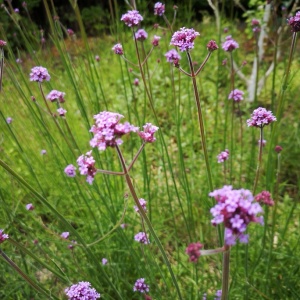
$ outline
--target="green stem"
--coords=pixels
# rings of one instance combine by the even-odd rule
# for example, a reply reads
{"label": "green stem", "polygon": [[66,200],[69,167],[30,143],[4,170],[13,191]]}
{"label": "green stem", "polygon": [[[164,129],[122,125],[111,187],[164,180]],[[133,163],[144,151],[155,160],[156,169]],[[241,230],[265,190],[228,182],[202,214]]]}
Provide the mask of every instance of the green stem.
{"label": "green stem", "polygon": [[260,129],[260,138],[259,149],[258,162],[257,167],[256,174],[254,182],[253,191],[253,195],[255,194],[259,177],[260,170],[261,166],[262,157],[263,141],[263,126],[261,126]]}
{"label": "green stem", "polygon": [[229,281],[230,263],[230,247],[227,245],[224,246],[225,249],[223,255],[222,277],[222,296],[221,300],[225,300],[229,299]]}

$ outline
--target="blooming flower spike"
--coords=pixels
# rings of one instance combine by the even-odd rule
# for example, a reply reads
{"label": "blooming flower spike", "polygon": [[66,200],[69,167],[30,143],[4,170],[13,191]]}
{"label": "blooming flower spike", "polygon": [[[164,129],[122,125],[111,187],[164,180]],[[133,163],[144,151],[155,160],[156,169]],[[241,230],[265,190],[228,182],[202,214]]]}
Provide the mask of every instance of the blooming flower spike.
{"label": "blooming flower spike", "polygon": [[194,41],[196,37],[200,35],[201,34],[193,29],[189,29],[184,27],[177,31],[173,34],[170,44],[171,45],[179,47],[180,51],[182,52],[187,51],[193,48],[194,48]]}
{"label": "blooming flower spike", "polygon": [[34,81],[39,82],[48,81],[50,80],[50,76],[47,69],[41,66],[38,66],[31,69],[30,77],[30,81]]}
{"label": "blooming flower spike", "polygon": [[65,293],[67,296],[69,300],[95,300],[99,298],[100,298],[100,294],[93,288],[91,287],[91,283],[82,281],[78,283],[73,285],[70,287],[65,289]]}

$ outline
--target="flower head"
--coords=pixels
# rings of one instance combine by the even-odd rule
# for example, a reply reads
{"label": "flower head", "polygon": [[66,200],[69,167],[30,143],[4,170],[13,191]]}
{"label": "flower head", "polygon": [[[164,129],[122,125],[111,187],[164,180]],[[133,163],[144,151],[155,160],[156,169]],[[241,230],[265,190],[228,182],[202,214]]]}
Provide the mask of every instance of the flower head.
{"label": "flower head", "polygon": [[271,199],[271,194],[267,191],[262,191],[262,192],[256,195],[255,198],[256,201],[262,204],[264,204],[268,206],[274,206],[275,203],[274,202],[272,198]]}
{"label": "flower head", "polygon": [[[264,138],[262,141],[262,146],[264,147],[266,144],[267,142]],[[261,141],[261,139],[258,140],[258,144],[260,147]]]}
{"label": "flower head", "polygon": [[243,100],[244,98],[243,99],[244,92],[240,90],[236,89],[235,89],[231,91],[228,97],[229,100],[234,100],[235,102],[239,102]]}
{"label": "flower head", "polygon": [[123,48],[121,44],[119,43],[117,44],[112,47],[112,51],[113,50],[115,54],[119,55],[123,55],[124,51],[123,53]]}
{"label": "flower head", "polygon": [[300,11],[298,11],[294,17],[291,17],[287,20],[289,25],[290,25],[292,32],[299,32],[300,30]]}
{"label": "flower head", "polygon": [[129,11],[125,14],[122,15],[121,20],[122,21],[129,27],[137,26],[143,19],[143,18],[139,13],[137,10],[133,10]]}
{"label": "flower head", "polygon": [[161,38],[162,37],[154,35],[152,42],[151,42],[154,47],[155,45],[155,47],[159,45],[159,42]]}
{"label": "flower head", "polygon": [[199,242],[195,243],[193,243],[189,244],[185,252],[187,253],[189,257],[189,261],[192,262],[196,263],[201,254],[200,251],[201,248],[202,250],[203,245]]}
{"label": "flower head", "polygon": [[141,279],[137,279],[134,285],[133,290],[134,291],[141,292],[139,293],[144,293],[149,292],[149,284],[148,286],[145,282],[145,279],[143,278],[139,278]]}
{"label": "flower head", "polygon": [[102,265],[106,265],[108,262],[109,261],[105,258],[102,258]]}
{"label": "flower head", "polygon": [[41,155],[46,155],[47,153],[48,152],[44,149],[43,148],[40,152]]}
{"label": "flower head", "polygon": [[154,134],[159,128],[160,127],[155,126],[150,123],[147,123],[143,126],[144,130],[145,131],[139,131],[138,134],[145,142],[151,143],[155,141],[156,141],[156,137],[155,139]]}
{"label": "flower head", "polygon": [[70,164],[64,169],[65,174],[69,177],[75,177],[76,175],[76,167],[74,165]]}
{"label": "flower head", "polygon": [[135,78],[133,84],[136,86],[140,85],[139,84],[139,79],[137,78]]}
{"label": "flower head", "polygon": [[[145,199],[141,198],[140,197],[139,202],[145,212],[147,211],[147,206],[146,208],[147,201],[146,203]],[[139,212],[139,210],[138,206],[134,206],[135,211],[138,212]]]}
{"label": "flower head", "polygon": [[251,118],[247,120],[248,127],[252,126],[255,127],[260,127],[260,128],[273,122],[277,120],[275,116],[273,115],[271,111],[268,111],[264,108],[260,107],[256,109],[255,109],[251,115]]}
{"label": "flower head", "polygon": [[149,244],[150,242],[148,238],[146,233],[144,232],[140,232],[138,233],[134,236],[134,240],[140,243],[145,244]]}
{"label": "flower head", "polygon": [[219,48],[218,46],[214,40],[210,40],[207,45],[207,47],[208,51],[212,52],[218,49]]}
{"label": "flower head", "polygon": [[61,107],[57,109],[57,111],[62,118],[63,115],[64,117],[67,112],[66,110]]}
{"label": "flower head", "polygon": [[70,235],[69,232],[62,232],[60,236],[64,239],[68,239],[69,235]]}
{"label": "flower head", "polygon": [[34,208],[34,207],[32,203],[30,203],[26,205],[26,210],[30,211],[35,209]]}
{"label": "flower head", "polygon": [[79,165],[79,170],[81,175],[87,175],[86,180],[89,184],[93,184],[92,183],[96,174],[97,170],[95,167],[95,161],[92,155],[92,151],[90,151],[85,154],[86,155],[82,155],[77,159],[78,167]]}
{"label": "flower head", "polygon": [[5,240],[9,238],[8,234],[5,234],[3,233],[4,231],[0,229],[0,244],[4,242]]}
{"label": "flower head", "polygon": [[284,149],[279,145],[275,146],[275,150],[274,148],[275,152],[279,153]]}
{"label": "flower head", "polygon": [[65,289],[65,293],[68,297],[69,300],[94,300],[100,298],[100,294],[93,288],[92,288],[90,283],[81,281],[81,282],[78,283],[73,285],[72,286]]}
{"label": "flower head", "polygon": [[3,40],[0,40],[0,48],[4,48],[2,47],[6,46],[7,42]]}
{"label": "flower head", "polygon": [[200,35],[201,34],[193,29],[189,29],[184,27],[177,31],[173,34],[173,35],[171,39],[170,45],[178,46],[181,52],[187,51],[190,49],[194,48],[194,41],[196,37]]}
{"label": "flower head", "polygon": [[227,51],[225,52],[230,52],[236,49],[237,48],[239,48],[239,44],[233,39],[232,38],[231,36],[227,36],[225,41],[222,45],[223,50]]}
{"label": "flower head", "polygon": [[9,124],[11,124],[13,120],[13,118],[9,117],[6,118],[6,123]]}
{"label": "flower head", "polygon": [[135,39],[139,41],[145,41],[143,40],[147,39],[148,35],[146,31],[143,29],[139,29],[135,34]]}
{"label": "flower head", "polygon": [[95,59],[98,63],[100,61],[100,57],[101,56],[97,55],[96,54]]}
{"label": "flower head", "polygon": [[68,27],[67,32],[69,36],[73,36],[75,34],[73,30],[69,28]]}
{"label": "flower head", "polygon": [[234,245],[237,239],[244,243],[248,243],[248,235],[244,234],[247,227],[250,222],[259,223],[263,223],[263,216],[258,217],[257,214],[263,213],[261,206],[256,202],[253,203],[254,197],[250,191],[245,189],[233,190],[231,186],[224,186],[223,188],[215,190],[208,195],[214,197],[217,203],[210,211],[213,217],[211,222],[215,226],[221,223],[224,223],[225,229],[225,243],[228,245]]}
{"label": "flower head", "polygon": [[224,150],[226,151],[222,151],[219,155],[218,153],[217,160],[218,158],[218,163],[222,163],[229,159],[229,150],[227,149]]}
{"label": "flower head", "polygon": [[178,62],[181,58],[181,57],[178,52],[174,49],[172,49],[166,53],[165,56],[167,60],[167,62],[171,63],[175,62],[179,63]]}
{"label": "flower head", "polygon": [[31,69],[30,77],[30,81],[34,81],[39,82],[48,81],[50,80],[50,76],[47,69],[41,66],[38,66]]}
{"label": "flower head", "polygon": [[104,111],[94,116],[95,123],[90,130],[95,136],[90,140],[90,144],[92,147],[96,147],[100,150],[104,150],[108,147],[114,147],[117,145],[121,145],[123,142],[121,138],[124,135],[131,132],[135,132],[139,129],[127,122],[123,124],[119,122],[124,116],[120,114],[111,112]]}
{"label": "flower head", "polygon": [[59,103],[63,103],[65,102],[65,98],[64,100],[65,93],[57,90],[53,90],[46,96],[46,100],[47,99],[52,102],[57,101],[61,102]]}
{"label": "flower head", "polygon": [[164,14],[165,10],[165,4],[161,3],[162,2],[157,2],[156,4],[155,2],[154,9],[154,15],[162,16]]}

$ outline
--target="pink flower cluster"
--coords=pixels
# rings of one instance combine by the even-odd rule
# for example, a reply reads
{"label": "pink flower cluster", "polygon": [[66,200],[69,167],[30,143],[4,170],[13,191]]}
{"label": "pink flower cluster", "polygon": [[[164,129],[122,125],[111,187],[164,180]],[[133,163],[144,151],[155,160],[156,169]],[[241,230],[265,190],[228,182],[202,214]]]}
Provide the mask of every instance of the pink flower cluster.
{"label": "pink flower cluster", "polygon": [[65,93],[57,90],[53,90],[45,97],[52,102],[57,101],[61,102],[59,103],[63,103],[65,102],[64,95],[65,97]]}
{"label": "pink flower cluster", "polygon": [[134,240],[140,243],[145,244],[149,244],[150,242],[148,238],[146,233],[144,232],[140,232],[138,233],[134,236]]}
{"label": "pink flower cluster", "polygon": [[[140,198],[139,201],[140,204],[146,213],[147,209],[146,205],[148,203],[144,200],[146,199]],[[138,206],[134,206],[135,211],[138,212],[139,212],[139,210]]]}
{"label": "pink flower cluster", "polygon": [[259,203],[255,202],[253,204],[254,197],[250,191],[245,189],[233,190],[231,186],[224,186],[223,188],[215,190],[208,195],[214,197],[217,203],[210,211],[213,217],[211,222],[215,226],[221,223],[224,223],[225,229],[225,241],[226,245],[234,245],[237,239],[243,243],[248,243],[248,235],[244,234],[249,223],[251,222],[263,224],[263,217],[256,214],[264,213]]}
{"label": "pink flower cluster", "polygon": [[162,37],[154,35],[152,42],[151,42],[153,46],[158,46],[159,44],[159,42],[161,38]]}
{"label": "pink flower cluster", "polygon": [[65,174],[69,177],[75,177],[76,175],[76,167],[73,165],[71,164],[67,166],[64,170]]}
{"label": "pink flower cluster", "polygon": [[5,241],[5,240],[9,238],[8,234],[4,234],[4,231],[0,229],[0,244]]}
{"label": "pink flower cluster", "polygon": [[201,250],[203,246],[201,243],[197,242],[198,243],[193,243],[189,244],[189,245],[186,249],[186,255],[187,253],[189,257],[189,261],[192,262],[196,263],[201,254],[200,252],[200,248]]}
{"label": "pink flower cluster", "polygon": [[154,136],[155,132],[160,128],[156,126],[155,126],[150,123],[147,123],[143,126],[144,130],[145,131],[139,131],[138,134],[145,142],[151,143],[157,140],[156,139]]}
{"label": "pink flower cluster", "polygon": [[172,63],[178,62],[176,63],[178,63],[181,58],[181,57],[175,49],[172,49],[166,53],[165,56],[167,60],[167,62]]}
{"label": "pink flower cluster", "polygon": [[47,69],[41,66],[38,66],[31,69],[30,77],[30,81],[34,81],[39,82],[48,81],[50,80],[50,76]]}
{"label": "pink flower cluster", "polygon": [[260,24],[259,20],[255,19],[252,19],[251,24],[253,32],[259,32],[261,31]]}
{"label": "pink flower cluster", "polygon": [[121,20],[122,21],[129,27],[137,26],[143,19],[143,18],[139,13],[137,10],[133,10],[129,11],[125,14],[122,15]]}
{"label": "pink flower cluster", "polygon": [[161,3],[162,2],[157,2],[156,4],[155,2],[154,9],[154,15],[162,16],[164,14],[165,10],[165,4]]}
{"label": "pink flower cluster", "polygon": [[194,48],[194,41],[196,37],[200,35],[201,34],[193,29],[189,29],[184,27],[177,31],[173,34],[173,35],[171,39],[170,45],[178,46],[181,52],[187,51],[190,49]]}
{"label": "pink flower cluster", "polygon": [[300,11],[298,11],[294,17],[290,17],[288,20],[288,23],[291,27],[292,32],[299,32],[300,30]]}
{"label": "pink flower cluster", "polygon": [[5,45],[6,47],[7,42],[3,40],[0,40],[0,48],[4,47]]}
{"label": "pink flower cluster", "polygon": [[214,40],[210,40],[207,45],[207,47],[208,51],[212,52],[218,49],[219,48],[217,44]]}
{"label": "pink flower cluster", "polygon": [[115,54],[119,55],[123,55],[124,51],[123,53],[123,48],[121,44],[119,43],[117,44],[112,47],[112,51],[113,50]]}
{"label": "pink flower cluster", "polygon": [[95,300],[101,297],[100,296],[100,295],[95,289],[91,287],[91,283],[82,281],[78,283],[73,285],[72,286],[65,289],[65,293],[67,296],[69,300],[80,300],[82,299]]}
{"label": "pink flower cluster", "polygon": [[143,29],[139,29],[135,34],[135,39],[139,41],[143,41],[147,39],[148,35],[146,31]]}
{"label": "pink flower cluster", "polygon": [[77,160],[77,165],[78,163],[80,173],[81,175],[85,175],[87,176],[86,181],[91,185],[97,172],[97,170],[95,167],[95,161],[92,155],[92,151],[90,151],[85,154],[86,155],[81,155]]}
{"label": "pink flower cluster", "polygon": [[90,130],[95,136],[90,140],[90,144],[92,147],[96,147],[100,150],[104,150],[108,147],[113,147],[117,145],[121,145],[123,142],[121,139],[122,136],[130,132],[137,132],[138,128],[134,126],[127,122],[123,124],[119,123],[120,119],[124,117],[123,115],[116,113],[104,111],[94,116],[95,123]]}
{"label": "pink flower cluster", "polygon": [[271,111],[268,111],[264,108],[260,107],[256,109],[255,109],[251,115],[251,118],[247,120],[248,127],[254,126],[252,127],[258,127],[262,128],[262,127],[271,123],[277,120],[275,116],[273,115]]}
{"label": "pink flower cluster", "polygon": [[217,160],[218,158],[218,163],[222,163],[229,159],[229,150],[227,149],[224,150],[226,151],[222,151],[219,155],[218,153]]}
{"label": "pink flower cluster", "polygon": [[227,36],[225,41],[222,45],[223,50],[227,51],[225,52],[230,52],[238,48],[239,48],[239,44],[233,39],[232,38],[231,36]]}
{"label": "pink flower cluster", "polygon": [[243,100],[244,98],[243,99],[244,92],[240,90],[236,89],[235,89],[231,91],[228,97],[229,100],[234,100],[235,102],[239,102]]}
{"label": "pink flower cluster", "polygon": [[264,204],[268,206],[274,206],[275,203],[274,202],[272,198],[271,199],[271,194],[267,191],[262,191],[262,192],[256,195],[255,198],[256,201],[262,204]]}
{"label": "pink flower cluster", "polygon": [[141,279],[137,279],[134,285],[133,290],[134,291],[141,292],[139,293],[144,293],[149,292],[149,284],[148,286],[145,282],[145,279],[143,278],[139,278]]}

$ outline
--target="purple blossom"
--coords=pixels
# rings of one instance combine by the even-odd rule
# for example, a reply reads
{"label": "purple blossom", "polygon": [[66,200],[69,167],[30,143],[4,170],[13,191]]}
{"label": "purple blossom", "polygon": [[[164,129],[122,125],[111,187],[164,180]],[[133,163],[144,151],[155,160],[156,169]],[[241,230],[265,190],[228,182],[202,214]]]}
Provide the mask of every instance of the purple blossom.
{"label": "purple blossom", "polygon": [[123,229],[125,229],[128,225],[125,223],[123,223],[119,226]]}
{"label": "purple blossom", "polygon": [[6,46],[7,42],[3,40],[0,40],[0,48],[4,48],[2,47]]}
{"label": "purple blossom", "polygon": [[201,248],[202,250],[203,245],[199,242],[195,243],[193,243],[189,244],[189,245],[186,249],[186,255],[187,253],[189,257],[189,261],[192,262],[196,263],[198,260],[201,254],[200,251]]}
{"label": "purple blossom", "polygon": [[155,47],[159,45],[159,42],[161,38],[162,37],[154,35],[152,42],[151,42],[154,47],[155,45]]}
{"label": "purple blossom", "polygon": [[127,13],[122,15],[121,20],[122,21],[128,26],[130,27],[137,26],[143,19],[143,18],[139,13],[137,10],[130,10],[132,11],[128,11]]}
{"label": "purple blossom", "polygon": [[224,150],[226,151],[222,151],[219,155],[218,153],[217,160],[218,158],[218,163],[222,163],[229,159],[229,150],[227,149]]}
{"label": "purple blossom", "polygon": [[15,13],[19,13],[19,11],[20,13],[19,8],[15,8],[14,11]]}
{"label": "purple blossom", "polygon": [[70,232],[62,232],[60,236],[64,239],[68,239],[70,234],[68,233]]}
{"label": "purple blossom", "polygon": [[8,234],[4,234],[4,231],[0,229],[0,244],[4,242],[5,240],[9,238],[9,235]]}
{"label": "purple blossom", "polygon": [[252,19],[251,22],[251,26],[260,26],[260,24],[259,20],[255,19]]}
{"label": "purple blossom", "polygon": [[279,153],[284,149],[279,145],[275,146],[275,150],[274,148],[275,152]]}
{"label": "purple blossom", "polygon": [[6,123],[9,124],[11,124],[13,120],[13,118],[9,117],[6,118]]}
{"label": "purple blossom", "polygon": [[17,58],[16,61],[16,63],[21,64],[23,63],[21,62],[23,62],[21,58]]}
{"label": "purple blossom", "polygon": [[123,55],[124,51],[123,53],[123,48],[121,44],[119,43],[117,44],[112,47],[112,51],[113,50],[115,54],[119,55]]}
{"label": "purple blossom", "polygon": [[68,297],[69,300],[94,300],[100,298],[100,294],[93,288],[92,288],[90,283],[81,281],[81,282],[78,283],[73,285],[72,286],[65,289],[65,293]]}
{"label": "purple blossom", "polygon": [[292,32],[299,32],[300,30],[300,11],[298,11],[294,17],[290,17],[287,21],[288,21],[288,23],[291,27]]}
{"label": "purple blossom", "polygon": [[73,243],[71,244],[69,244],[68,247],[70,250],[73,250],[75,246],[77,243],[78,242],[74,240],[70,241]]}
{"label": "purple blossom", "polygon": [[74,31],[72,29],[68,28],[67,31],[67,32],[69,36],[73,36],[74,35]]}
{"label": "purple blossom", "polygon": [[225,41],[222,45],[223,50],[227,51],[225,52],[230,52],[238,48],[239,48],[239,44],[233,39],[232,38],[231,36],[227,36]]}
{"label": "purple blossom", "polygon": [[76,167],[74,165],[70,164],[64,169],[65,174],[69,177],[75,177],[76,175]]}
{"label": "purple blossom", "polygon": [[95,167],[95,161],[92,155],[92,151],[90,151],[85,154],[86,155],[82,155],[77,159],[78,167],[79,165],[79,170],[81,175],[86,175],[86,181],[91,185],[97,172],[97,170]]}
{"label": "purple blossom", "polygon": [[165,4],[161,3],[162,2],[157,2],[156,4],[155,2],[154,9],[154,15],[162,16],[164,14],[165,10]]}
{"label": "purple blossom", "polygon": [[133,83],[134,83],[135,86],[138,86],[139,84],[139,79],[137,78],[135,78]]}
{"label": "purple blossom", "polygon": [[30,203],[26,205],[26,210],[30,211],[34,210],[34,207],[32,203]]}
{"label": "purple blossom", "polygon": [[214,40],[210,40],[207,45],[207,47],[208,51],[212,52],[218,49],[219,48],[217,44]]}
{"label": "purple blossom", "polygon": [[57,113],[58,112],[60,116],[66,116],[64,115],[68,112],[66,110],[61,107],[57,109]]}
{"label": "purple blossom", "polygon": [[236,89],[235,89],[231,91],[228,97],[229,100],[234,100],[235,102],[239,102],[243,100],[244,98],[243,99],[244,92],[240,90]]}
{"label": "purple blossom", "polygon": [[95,123],[90,130],[95,136],[90,140],[90,144],[92,147],[96,147],[100,150],[104,150],[108,147],[114,147],[117,145],[121,145],[123,142],[121,138],[122,136],[131,132],[135,132],[139,129],[127,122],[123,124],[119,123],[121,118],[125,117],[121,114],[110,112],[104,111],[94,116]]}
{"label": "purple blossom", "polygon": [[[147,212],[147,206],[146,208],[147,201],[146,203],[145,199],[141,198],[140,197],[139,202],[145,212]],[[134,206],[135,211],[138,212],[139,212],[139,210],[138,206]]]}
{"label": "purple blossom", "polygon": [[135,34],[135,39],[139,41],[145,41],[143,40],[147,39],[148,35],[146,31],[143,29],[139,29]]}
{"label": "purple blossom", "polygon": [[144,130],[145,131],[139,131],[138,134],[145,142],[151,143],[156,141],[156,137],[155,139],[154,134],[159,128],[160,127],[155,126],[150,123],[147,123],[143,126]]}
{"label": "purple blossom", "polygon": [[216,298],[213,299],[215,300],[221,300],[222,294],[222,290],[217,290],[216,295],[215,293]]}
{"label": "purple blossom", "polygon": [[275,116],[273,115],[271,111],[268,111],[264,108],[260,107],[256,109],[255,109],[251,115],[251,118],[247,120],[248,127],[254,126],[252,127],[258,127],[262,128],[262,127],[271,123],[277,120]]}
{"label": "purple blossom", "polygon": [[140,243],[145,244],[149,244],[150,242],[148,238],[146,233],[144,232],[140,232],[138,233],[134,236],[134,240]]}
{"label": "purple blossom", "polygon": [[176,62],[178,62],[181,58],[181,57],[178,52],[174,49],[172,49],[166,53],[165,56],[167,60],[167,62],[171,63]]}
{"label": "purple blossom", "polygon": [[47,69],[41,66],[37,66],[31,69],[30,77],[30,81],[34,81],[39,82],[48,81],[50,80],[50,76]]}
{"label": "purple blossom", "polygon": [[[264,147],[266,144],[267,142],[264,138],[262,141],[262,146]],[[258,140],[258,145],[260,145],[261,141],[261,139]]]}
{"label": "purple blossom", "polygon": [[101,56],[97,55],[96,54],[95,59],[98,63],[100,61],[100,57]]}
{"label": "purple blossom", "polygon": [[105,258],[102,258],[102,265],[106,265],[108,262],[109,261]]}
{"label": "purple blossom", "polygon": [[141,279],[137,279],[134,285],[133,290],[134,291],[141,292],[139,293],[144,293],[149,292],[149,284],[148,286],[145,282],[145,279],[143,278],[139,278]]}
{"label": "purple blossom", "polygon": [[271,194],[267,191],[262,191],[262,192],[256,195],[255,198],[256,201],[262,204],[264,204],[268,206],[274,206],[275,203],[274,202],[272,198],[271,199]]}
{"label": "purple blossom", "polygon": [[48,152],[44,149],[42,149],[40,153],[42,154],[40,155],[46,155],[47,153]]}
{"label": "purple blossom", "polygon": [[222,188],[214,191],[209,194],[209,196],[214,197],[217,203],[210,211],[213,217],[211,222],[215,226],[220,223],[224,223],[225,229],[225,241],[226,245],[234,245],[237,239],[244,243],[248,243],[248,236],[244,234],[245,231],[250,222],[258,223],[262,224],[263,220],[262,216],[258,216],[256,215],[264,212],[258,202],[253,203],[254,197],[250,191],[245,189],[233,190],[231,186],[225,186]]}
{"label": "purple blossom", "polygon": [[57,90],[53,90],[46,96],[46,100],[47,99],[52,102],[57,101],[61,102],[59,103],[63,103],[65,102],[65,98],[64,100],[65,93]]}
{"label": "purple blossom", "polygon": [[193,29],[189,29],[184,27],[177,31],[173,34],[173,35],[171,39],[170,45],[178,46],[181,52],[187,51],[193,48],[194,48],[194,41],[196,37],[200,35],[201,34]]}

